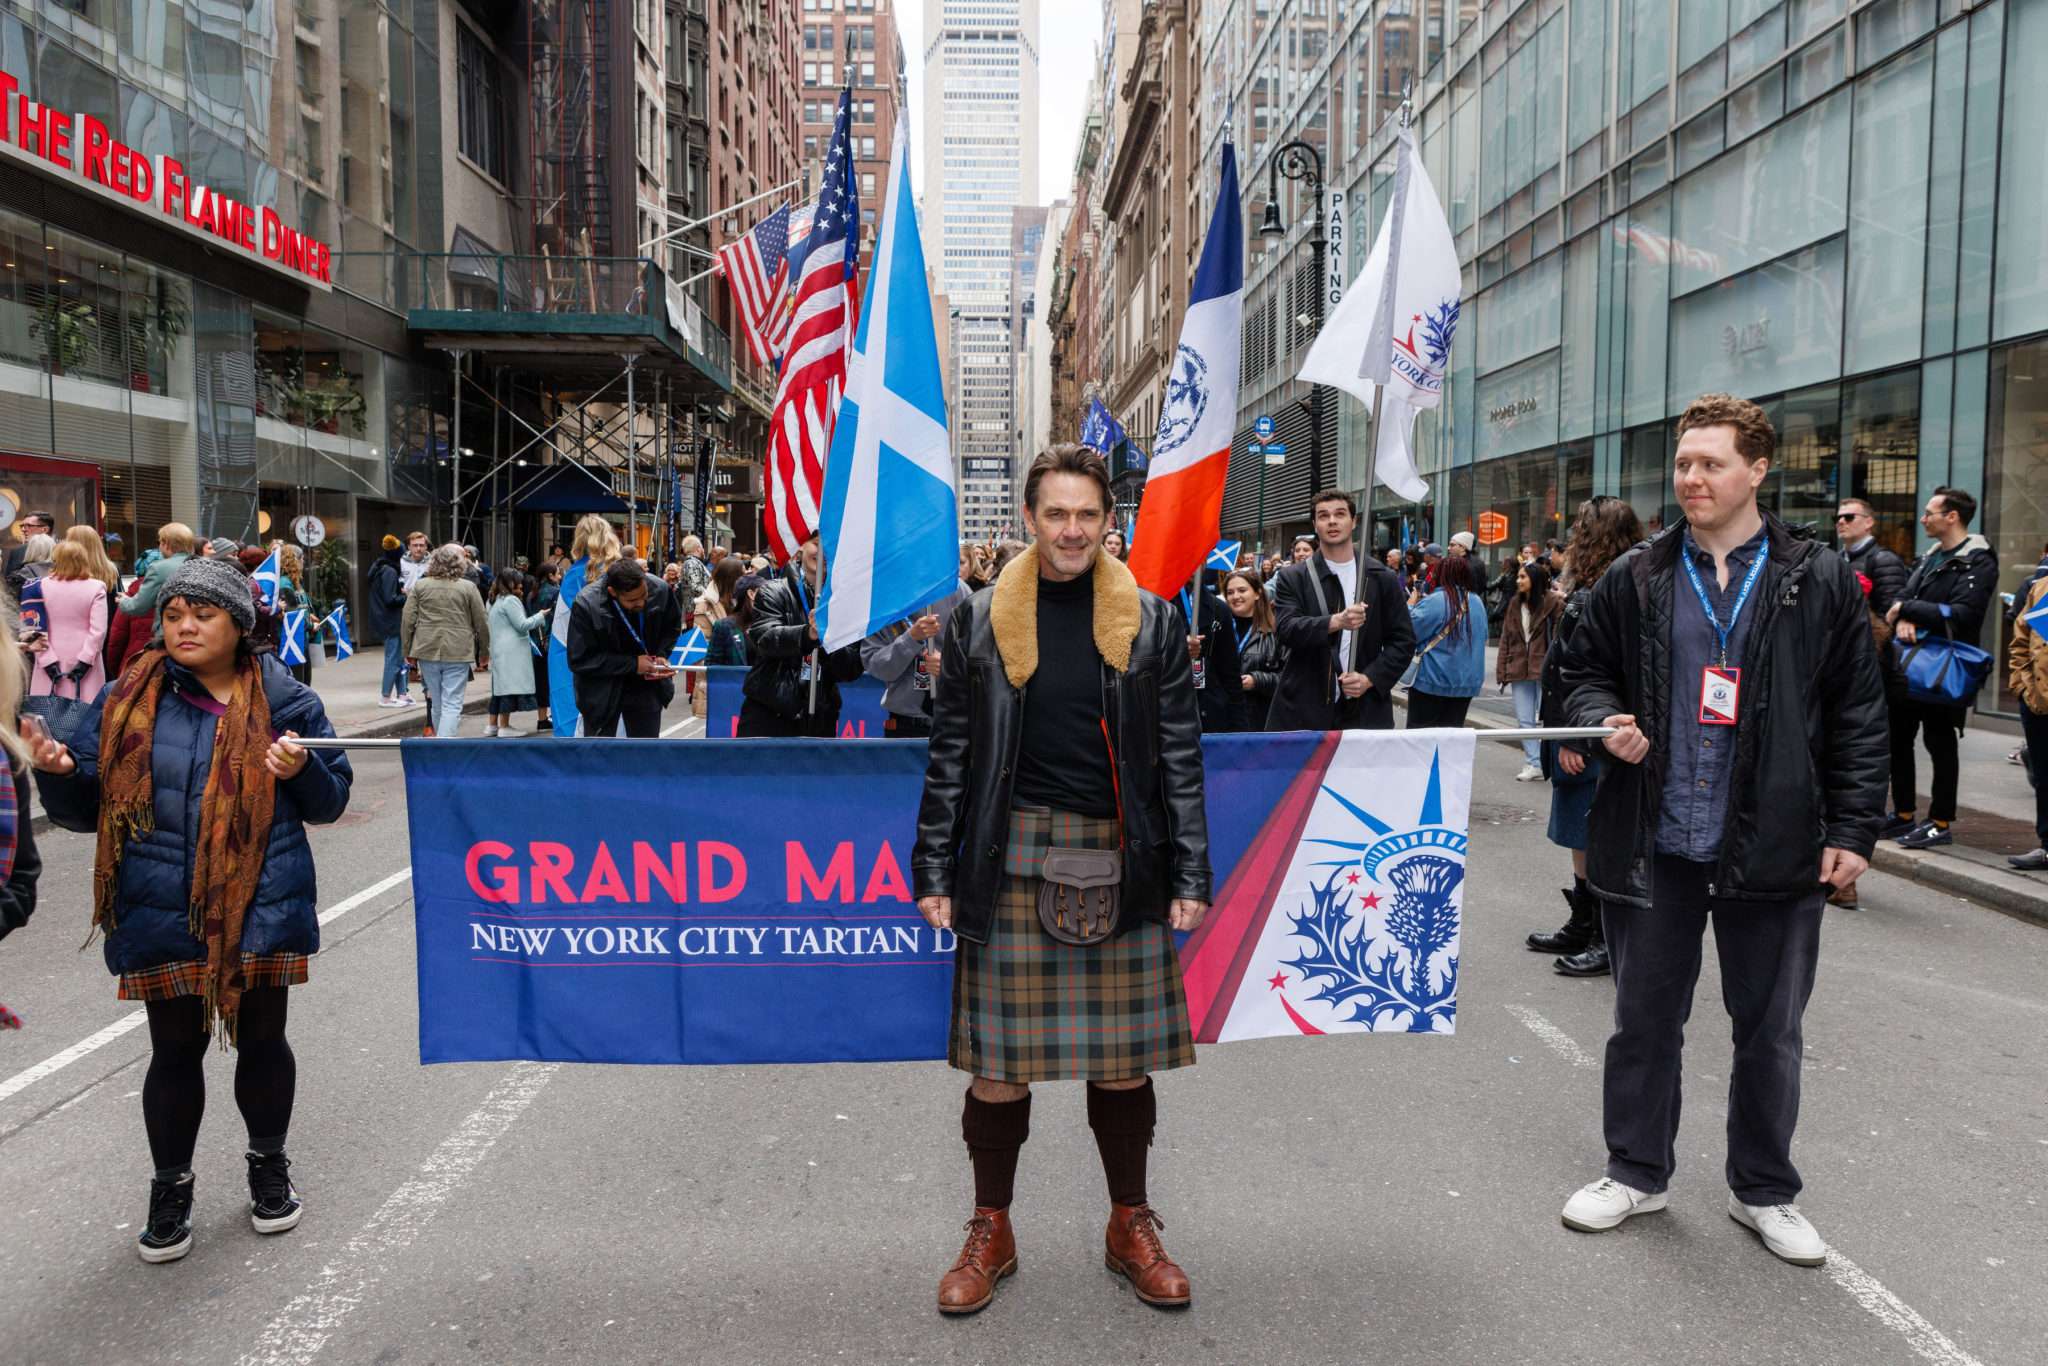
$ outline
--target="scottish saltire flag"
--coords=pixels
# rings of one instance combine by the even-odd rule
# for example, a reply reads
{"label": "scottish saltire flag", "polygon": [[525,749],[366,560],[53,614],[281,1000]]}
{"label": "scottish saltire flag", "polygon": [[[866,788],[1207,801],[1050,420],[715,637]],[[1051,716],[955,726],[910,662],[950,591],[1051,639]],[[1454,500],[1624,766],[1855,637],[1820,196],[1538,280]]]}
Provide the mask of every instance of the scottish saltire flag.
{"label": "scottish saltire flag", "polygon": [[1171,597],[1198,570],[1219,536],[1221,506],[1236,425],[1244,280],[1244,241],[1234,145],[1224,142],[1218,200],[1206,234],[1178,346],[1167,375],[1159,425],[1138,516],[1137,537],[1127,562],[1139,584],[1158,595]]}
{"label": "scottish saltire flag", "polygon": [[300,608],[285,611],[280,625],[277,655],[280,662],[288,666],[299,666],[307,663],[307,629],[308,609]]}
{"label": "scottish saltire flag", "polygon": [[1376,388],[1381,391],[1378,431],[1375,435],[1375,471],[1380,481],[1405,500],[1422,501],[1429,487],[1417,471],[1410,440],[1415,413],[1439,404],[1460,312],[1461,277],[1453,239],[1444,211],[1415,148],[1413,131],[1399,130],[1393,197],[1370,256],[1315,340],[1299,374],[1302,379],[1343,389],[1371,405]]}
{"label": "scottish saltire flag", "polygon": [[273,547],[269,554],[252,573],[251,577],[261,591],[265,607],[275,610],[278,592],[283,577],[280,557],[281,547]]}
{"label": "scottish saltire flag", "polygon": [[579,734],[580,716],[576,703],[575,682],[567,661],[567,646],[571,609],[576,597],[586,585],[588,570],[588,556],[577,558],[564,572],[559,595],[553,614],[546,664],[549,672],[551,710],[554,734],[558,737],[572,737]]}
{"label": "scottish saltire flag", "polygon": [[[1477,733],[1463,729],[1326,733],[1276,801],[1261,809],[1262,825],[1233,864],[1218,862],[1219,891],[1209,917],[1181,948],[1182,971],[1197,1042],[1355,1032],[1454,1033],[1472,767]],[[1207,797],[1213,818],[1218,793]]]}
{"label": "scottish saltire flag", "polygon": [[1228,573],[1236,568],[1242,541],[1219,540],[1205,562],[1205,569]]}
{"label": "scottish saltire flag", "polygon": [[678,639],[669,656],[669,666],[679,669],[703,664],[708,651],[705,636],[701,629],[693,628]]}
{"label": "scottish saltire flag", "polygon": [[2041,638],[2048,641],[2048,593],[2044,595],[2035,605],[2021,613],[2019,619],[2027,625]]}
{"label": "scottish saltire flag", "polygon": [[829,453],[819,522],[828,571],[817,615],[825,647],[837,651],[954,592],[958,582],[959,529],[943,384],[909,169],[907,121],[899,117],[892,152],[890,183],[869,277]]}
{"label": "scottish saltire flag", "polygon": [[347,610],[345,601],[336,604],[326,623],[332,628],[335,644],[337,662],[351,658],[355,651],[347,621]]}
{"label": "scottish saltire flag", "polygon": [[1127,440],[1127,432],[1103,403],[1099,396],[1093,396],[1090,401],[1079,435],[1079,442],[1094,449],[1107,458],[1117,446]]}

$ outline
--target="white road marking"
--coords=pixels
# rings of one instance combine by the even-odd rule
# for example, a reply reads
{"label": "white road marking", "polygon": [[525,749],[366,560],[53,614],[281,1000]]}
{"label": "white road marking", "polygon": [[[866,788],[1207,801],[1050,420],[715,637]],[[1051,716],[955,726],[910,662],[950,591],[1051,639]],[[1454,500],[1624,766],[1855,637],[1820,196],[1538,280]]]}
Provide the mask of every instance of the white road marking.
{"label": "white road marking", "polygon": [[[138,1008],[56,1054],[0,1082],[0,1101],[4,1101],[30,1086],[129,1034],[146,1022],[146,1011]],[[408,880],[411,870],[408,866],[340,902],[318,915],[318,923],[323,926]]]}
{"label": "white road marking", "polygon": [[290,1302],[266,1327],[253,1350],[239,1359],[244,1366],[309,1362],[322,1350],[349,1314],[359,1307],[395,1257],[415,1242],[443,1206],[467,1183],[498,1141],[539,1095],[561,1064],[522,1062],[510,1069],[479,1106],[433,1152],[414,1177],[394,1191],[352,1239],[324,1267],[313,1286]]}
{"label": "white road marking", "polygon": [[1534,1009],[1525,1005],[1508,1004],[1504,1007],[1519,1019],[1548,1047],[1575,1067],[1596,1070],[1600,1065],[1599,1060],[1589,1053],[1567,1034]]}
{"label": "white road marking", "polygon": [[[1937,1366],[1984,1366],[1977,1358],[1961,1348],[1874,1278],[1841,1253],[1830,1246],[1825,1267],[1834,1282],[1888,1328],[1901,1335],[1916,1353]],[[1589,1052],[1533,1008],[1516,1003],[1505,1006],[1549,1047],[1578,1068],[1596,1068],[1600,1064]]]}
{"label": "white road marking", "polygon": [[1825,1268],[1832,1279],[1881,1322],[1902,1336],[1917,1354],[1938,1366],[1983,1366],[1979,1359],[1958,1346],[1884,1286],[1846,1257],[1830,1247]]}
{"label": "white road marking", "polygon": [[694,725],[700,726],[704,723],[700,718],[690,717],[665,729],[661,733],[661,738],[668,738]]}

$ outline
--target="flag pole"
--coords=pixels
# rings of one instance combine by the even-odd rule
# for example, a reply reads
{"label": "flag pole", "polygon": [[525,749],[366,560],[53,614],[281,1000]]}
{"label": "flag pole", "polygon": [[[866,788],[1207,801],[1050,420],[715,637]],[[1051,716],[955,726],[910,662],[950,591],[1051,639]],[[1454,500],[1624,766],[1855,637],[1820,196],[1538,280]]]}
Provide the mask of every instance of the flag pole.
{"label": "flag pole", "polygon": [[[859,282],[857,267],[859,244],[859,215],[851,210],[853,219],[849,228],[848,249],[855,263],[846,322],[852,323],[854,301],[858,296]],[[820,673],[825,655],[822,638],[811,654],[810,686],[807,714],[815,718]],[[853,29],[848,28],[845,36],[846,50],[845,81],[842,94],[850,112],[856,67]],[[813,600],[821,606],[826,574],[826,564],[820,527],[820,559]],[[820,455],[820,492],[829,476],[830,441]],[[845,342],[849,360],[854,340],[850,328]],[[835,404],[833,425],[836,430],[837,408]],[[842,167],[842,175],[851,172]],[[803,177],[808,180],[808,167]],[[821,195],[824,188],[821,180]]]}
{"label": "flag pole", "polygon": [[[1392,317],[1396,299],[1402,229],[1409,182],[1412,151],[1408,134],[1412,117],[1412,77],[1404,80],[1404,92],[1399,114],[1400,137],[1393,196],[1388,226],[1388,252],[1379,309],[1360,370],[1360,377],[1375,379],[1370,431],[1370,470],[1366,484],[1368,511],[1371,492],[1377,479],[1377,455],[1381,437],[1382,401],[1385,387],[1391,380]],[[1359,518],[1355,526],[1355,557],[1365,554],[1368,517]],[[1366,575],[1357,574],[1359,601],[1363,602]]]}

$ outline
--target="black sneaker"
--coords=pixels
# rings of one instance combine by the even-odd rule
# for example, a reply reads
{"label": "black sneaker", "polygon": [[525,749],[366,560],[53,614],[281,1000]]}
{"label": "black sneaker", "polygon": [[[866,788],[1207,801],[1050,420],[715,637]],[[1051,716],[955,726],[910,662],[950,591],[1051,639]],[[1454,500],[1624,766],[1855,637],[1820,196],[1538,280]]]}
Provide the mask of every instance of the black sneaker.
{"label": "black sneaker", "polygon": [[1879,839],[1896,839],[1917,828],[1919,823],[1912,819],[1894,814],[1879,831]]}
{"label": "black sneaker", "polygon": [[288,1175],[290,1160],[281,1152],[267,1155],[250,1152],[246,1154],[251,1200],[251,1222],[256,1232],[264,1234],[280,1233],[295,1227],[302,1215],[302,1204]]}
{"label": "black sneaker", "polygon": [[1954,841],[1952,832],[1948,829],[1937,825],[1930,820],[1915,827],[1904,835],[1897,838],[1896,842],[1900,847],[1908,849],[1923,849],[1951,845]]}
{"label": "black sneaker", "polygon": [[145,1262],[154,1264],[179,1260],[189,1253],[192,1243],[191,1214],[194,1196],[194,1178],[189,1172],[177,1181],[152,1180],[148,1216],[145,1229],[138,1239],[138,1253]]}

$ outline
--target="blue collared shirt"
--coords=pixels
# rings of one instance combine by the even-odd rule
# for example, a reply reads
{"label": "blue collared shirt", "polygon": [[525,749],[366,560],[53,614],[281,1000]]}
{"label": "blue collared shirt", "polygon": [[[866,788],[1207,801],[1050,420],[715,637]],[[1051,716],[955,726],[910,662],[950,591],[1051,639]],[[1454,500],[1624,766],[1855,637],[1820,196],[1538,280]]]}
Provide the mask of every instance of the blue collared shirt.
{"label": "blue collared shirt", "polygon": [[[1674,570],[1670,697],[1666,723],[1670,754],[1660,807],[1656,841],[1656,852],[1704,863],[1718,860],[1725,824],[1737,727],[1699,723],[1703,668],[1719,662],[1720,642],[1681,563]],[[1691,557],[1718,619],[1727,622],[1740,594],[1742,580],[1758,555],[1766,552],[1766,529],[1727,556],[1728,582],[1724,589],[1717,581],[1713,556],[1696,545],[1688,528],[1682,533],[1681,554]],[[1768,565],[1729,634],[1727,665],[1742,670],[1751,626],[1770,587]],[[1743,671],[1737,711],[1756,704],[1749,692],[1750,672]]]}

